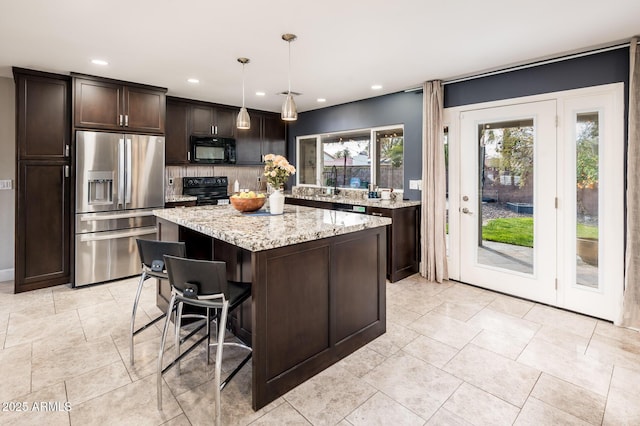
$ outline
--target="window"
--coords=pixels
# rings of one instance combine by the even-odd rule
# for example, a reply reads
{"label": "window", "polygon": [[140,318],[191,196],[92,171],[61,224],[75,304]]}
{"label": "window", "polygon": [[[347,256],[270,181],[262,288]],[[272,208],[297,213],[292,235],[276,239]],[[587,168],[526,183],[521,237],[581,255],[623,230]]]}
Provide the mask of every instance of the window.
{"label": "window", "polygon": [[367,129],[318,135],[297,137],[297,185],[332,186],[342,188],[367,189],[370,183],[380,187],[402,190],[404,177],[403,134],[403,126],[395,126],[383,128]]}

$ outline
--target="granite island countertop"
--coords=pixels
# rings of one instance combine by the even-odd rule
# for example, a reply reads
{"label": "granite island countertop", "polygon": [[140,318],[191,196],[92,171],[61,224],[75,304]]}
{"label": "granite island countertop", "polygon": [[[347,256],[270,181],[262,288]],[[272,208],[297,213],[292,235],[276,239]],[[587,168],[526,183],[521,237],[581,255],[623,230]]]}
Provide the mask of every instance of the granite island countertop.
{"label": "granite island countertop", "polygon": [[165,203],[177,203],[182,202],[197,201],[197,196],[182,195],[169,195],[165,197]]}
{"label": "granite island countertop", "polygon": [[316,195],[284,194],[288,198],[300,199],[314,201],[332,203],[338,203],[372,207],[376,207],[394,209],[422,205],[420,201],[410,200],[383,200],[379,198],[370,199],[368,198],[362,198],[344,197],[340,195]]}
{"label": "granite island countertop", "polygon": [[371,228],[386,226],[392,223],[391,218],[290,205],[285,205],[283,215],[262,215],[242,214],[230,205],[214,205],[210,206],[189,207],[178,209],[157,209],[153,211],[157,217],[253,252],[262,251],[349,233]]}

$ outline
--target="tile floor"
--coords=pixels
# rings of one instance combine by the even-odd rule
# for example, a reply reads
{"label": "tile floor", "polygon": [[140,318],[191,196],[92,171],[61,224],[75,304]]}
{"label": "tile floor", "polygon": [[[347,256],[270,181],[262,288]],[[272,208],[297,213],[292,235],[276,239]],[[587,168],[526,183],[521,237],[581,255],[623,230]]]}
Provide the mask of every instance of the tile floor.
{"label": "tile floor", "polygon": [[[609,323],[456,283],[434,284],[415,276],[387,286],[387,333],[259,411],[250,409],[250,366],[245,367],[223,392],[223,422],[229,425],[551,425],[640,425],[640,334]],[[129,365],[127,333],[130,311],[137,280],[133,279],[76,290],[64,286],[13,295],[11,282],[0,283],[0,425],[200,425],[211,424],[213,412],[212,368],[205,365],[202,351],[195,351],[184,363],[181,377],[170,371],[164,378],[164,411],[156,410],[155,370],[160,331],[158,326],[137,337],[135,366]],[[150,279],[145,286],[139,318],[143,320],[156,315],[154,285]],[[16,403],[26,403],[28,412],[18,412]]]}

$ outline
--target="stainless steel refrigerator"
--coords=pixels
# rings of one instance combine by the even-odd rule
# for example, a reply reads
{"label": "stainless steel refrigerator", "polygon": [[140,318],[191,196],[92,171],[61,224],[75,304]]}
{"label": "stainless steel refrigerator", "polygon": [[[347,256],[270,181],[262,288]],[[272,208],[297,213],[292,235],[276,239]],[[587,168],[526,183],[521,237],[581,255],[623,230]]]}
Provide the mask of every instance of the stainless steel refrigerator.
{"label": "stainless steel refrigerator", "polygon": [[75,287],[122,278],[140,273],[140,264],[136,243],[136,238],[156,239],[155,218],[151,210],[164,206],[164,137],[84,131],[78,131],[76,135],[76,190]]}

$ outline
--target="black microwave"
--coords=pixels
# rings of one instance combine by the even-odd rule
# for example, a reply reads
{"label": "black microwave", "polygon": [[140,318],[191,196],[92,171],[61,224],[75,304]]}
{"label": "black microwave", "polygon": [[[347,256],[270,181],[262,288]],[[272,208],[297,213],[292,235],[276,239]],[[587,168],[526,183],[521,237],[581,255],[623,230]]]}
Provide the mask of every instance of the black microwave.
{"label": "black microwave", "polygon": [[196,136],[192,135],[190,141],[189,162],[199,164],[236,164],[236,141],[232,138],[224,138],[208,136]]}

